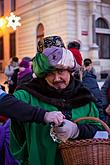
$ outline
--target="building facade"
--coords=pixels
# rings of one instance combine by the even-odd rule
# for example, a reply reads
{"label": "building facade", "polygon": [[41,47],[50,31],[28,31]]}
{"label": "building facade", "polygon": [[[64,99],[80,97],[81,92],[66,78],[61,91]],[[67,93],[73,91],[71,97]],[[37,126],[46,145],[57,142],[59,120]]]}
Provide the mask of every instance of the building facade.
{"label": "building facade", "polygon": [[78,38],[81,42],[81,52],[84,58],[88,57],[92,59],[96,68],[97,73],[110,70],[110,1],[108,0],[49,0],[0,0],[0,18],[5,17],[10,15],[10,12],[14,12],[15,15],[21,17],[21,26],[14,30],[10,27],[5,27],[3,30],[1,26],[0,29],[0,69],[2,69],[8,64],[10,57],[16,56],[20,58],[27,56],[33,57],[36,53],[37,49],[37,43],[39,39],[46,36],[55,35],[60,35],[64,41],[66,46],[70,40],[71,41]]}

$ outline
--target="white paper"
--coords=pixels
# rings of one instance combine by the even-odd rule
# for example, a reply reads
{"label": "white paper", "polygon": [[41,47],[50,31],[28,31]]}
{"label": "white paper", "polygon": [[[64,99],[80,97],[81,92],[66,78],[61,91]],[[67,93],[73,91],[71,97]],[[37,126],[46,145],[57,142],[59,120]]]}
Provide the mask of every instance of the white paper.
{"label": "white paper", "polygon": [[108,137],[108,132],[106,131],[97,131],[94,137],[95,139],[98,138],[104,139],[108,139],[109,135]]}

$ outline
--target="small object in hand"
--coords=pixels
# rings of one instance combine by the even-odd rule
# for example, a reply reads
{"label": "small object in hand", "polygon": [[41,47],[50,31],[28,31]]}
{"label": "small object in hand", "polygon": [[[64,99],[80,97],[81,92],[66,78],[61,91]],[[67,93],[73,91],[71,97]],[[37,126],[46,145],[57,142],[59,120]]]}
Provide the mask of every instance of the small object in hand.
{"label": "small object in hand", "polygon": [[[51,122],[50,124],[51,128],[50,131],[50,135],[54,142],[60,143],[63,142],[59,139],[54,131],[54,129],[55,123]],[[63,122],[62,121],[62,123],[63,123]],[[62,124],[61,123],[61,125],[62,125]]]}
{"label": "small object in hand", "polygon": [[[55,126],[55,124],[56,123],[53,122],[49,123],[51,127]],[[58,127],[63,127],[64,123],[63,121]]]}
{"label": "small object in hand", "polygon": [[63,127],[65,123],[63,122],[57,127]]}
{"label": "small object in hand", "polygon": [[52,128],[53,126],[54,128],[55,124],[54,122],[50,122],[49,124]]}

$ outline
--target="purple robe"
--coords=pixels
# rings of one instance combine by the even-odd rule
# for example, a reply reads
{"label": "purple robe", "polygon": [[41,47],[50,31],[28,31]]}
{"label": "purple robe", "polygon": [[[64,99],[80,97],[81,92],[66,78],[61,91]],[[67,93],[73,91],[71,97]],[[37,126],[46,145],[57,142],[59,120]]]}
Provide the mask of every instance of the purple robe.
{"label": "purple robe", "polygon": [[9,147],[10,130],[10,119],[9,119],[2,125],[0,125],[0,165],[17,165],[19,164],[17,160],[15,160],[15,159],[11,154]]}

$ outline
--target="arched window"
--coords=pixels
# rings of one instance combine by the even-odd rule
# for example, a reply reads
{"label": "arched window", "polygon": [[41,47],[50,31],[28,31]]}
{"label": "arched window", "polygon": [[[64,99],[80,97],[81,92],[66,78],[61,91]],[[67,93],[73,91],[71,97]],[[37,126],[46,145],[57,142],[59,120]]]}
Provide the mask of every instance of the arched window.
{"label": "arched window", "polygon": [[96,28],[104,28],[108,29],[109,28],[107,23],[105,19],[101,18],[98,18],[96,21]]}
{"label": "arched window", "polygon": [[[109,27],[107,22],[106,20],[102,18],[98,18],[96,21],[96,29],[97,27],[96,36],[96,42],[99,47],[99,58],[102,59],[110,59],[110,33],[108,31]],[[98,28],[100,28],[99,32],[98,29]],[[102,32],[101,30],[102,27]],[[105,31],[106,33],[103,32]],[[103,30],[104,29],[106,30]]]}
{"label": "arched window", "polygon": [[37,41],[38,41],[44,37],[44,27],[42,23],[40,23],[37,28]]}

